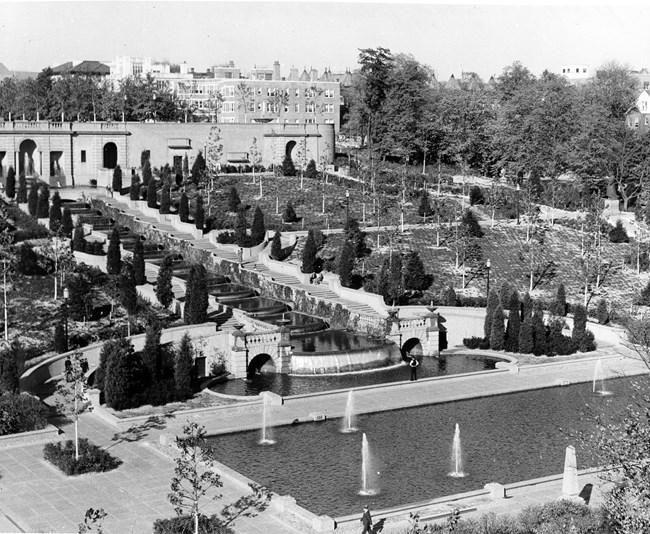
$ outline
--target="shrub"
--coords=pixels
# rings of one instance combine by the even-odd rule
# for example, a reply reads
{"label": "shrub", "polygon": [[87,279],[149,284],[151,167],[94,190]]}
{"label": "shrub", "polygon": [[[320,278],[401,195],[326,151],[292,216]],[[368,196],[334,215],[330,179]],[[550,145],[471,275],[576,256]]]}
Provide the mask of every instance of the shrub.
{"label": "shrub", "polygon": [[404,269],[404,286],[405,290],[423,291],[429,288],[434,278],[429,274],[427,274],[423,263],[417,251],[413,250],[407,253]]}
{"label": "shrub", "polygon": [[148,183],[147,188],[147,207],[154,209],[160,209],[157,202],[156,191],[156,183],[155,179],[151,178]]}
{"label": "shrub", "polygon": [[290,155],[286,153],[282,163],[281,171],[283,176],[296,176],[296,170],[294,164]]}
{"label": "shrub", "polygon": [[566,316],[567,310],[566,293],[564,284],[561,283],[558,287],[556,295],[556,299],[552,302],[548,310],[555,315],[562,317]]}
{"label": "shrub", "polygon": [[152,171],[150,162],[148,158],[147,158],[142,166],[142,182],[145,187],[148,187],[150,182],[152,179]]}
{"label": "shrub", "polygon": [[161,190],[161,201],[159,211],[162,214],[169,214],[171,205],[171,194],[170,187],[164,184]]}
{"label": "shrub", "polygon": [[341,284],[344,287],[350,287],[352,280],[352,272],[353,270],[355,257],[353,247],[350,241],[346,239],[341,248],[338,260],[337,273],[339,275]]}
{"label": "shrub", "polygon": [[295,210],[291,201],[288,201],[283,214],[283,221],[287,223],[297,222],[299,220],[296,214]]}
{"label": "shrub", "polygon": [[222,232],[218,234],[217,238],[217,242],[221,244],[233,244],[237,241],[235,233],[226,231],[227,232]]}
{"label": "shrub", "polygon": [[115,228],[111,232],[107,255],[107,270],[108,274],[116,275],[120,273],[122,263],[121,259],[120,242],[119,230]]}
{"label": "shrub", "polygon": [[47,424],[48,408],[37,398],[28,394],[6,393],[0,396],[0,435],[4,435],[43,429]]}
{"label": "shrub", "polygon": [[430,204],[428,190],[423,190],[420,196],[420,202],[418,208],[418,214],[422,217],[427,217],[433,214],[432,208]]}
{"label": "shrub", "polygon": [[39,192],[37,200],[36,213],[37,218],[47,218],[49,215],[49,203],[50,197],[49,186],[45,184],[41,188]]}
{"label": "shrub", "polygon": [[472,206],[484,203],[484,195],[482,189],[478,186],[472,186],[469,191],[469,197],[470,205]]}
{"label": "shrub", "polygon": [[28,211],[31,216],[36,217],[37,213],[37,207],[39,195],[38,194],[38,186],[36,182],[33,182],[31,186],[27,200],[28,207]]}
{"label": "shrub", "polygon": [[7,174],[6,180],[5,191],[8,198],[13,199],[16,194],[16,185],[15,172],[13,167],[9,167]]}
{"label": "shrub", "polygon": [[113,171],[112,184],[112,189],[120,195],[122,188],[122,171],[120,165],[117,165]]}
{"label": "shrub", "polygon": [[54,351],[59,354],[69,351],[68,350],[67,342],[65,334],[65,327],[63,321],[62,321],[55,325],[54,333],[53,346]]}
{"label": "shrub", "polygon": [[490,348],[494,350],[503,350],[504,346],[505,334],[503,314],[503,309],[500,303],[498,303],[493,312],[491,321],[490,344]]}
{"label": "shrub", "polygon": [[610,230],[609,235],[610,242],[615,243],[629,243],[629,238],[625,228],[622,222],[619,218],[614,227]]}
{"label": "shrub", "polygon": [[451,285],[445,291],[443,295],[443,302],[445,306],[457,306],[458,299],[454,289]]}
{"label": "shrub", "polygon": [[129,190],[129,197],[131,201],[136,201],[140,199],[140,192],[141,184],[138,175],[133,175],[131,178],[131,184]]}
{"label": "shrub", "polygon": [[599,324],[604,325],[608,323],[610,319],[610,315],[608,307],[606,302],[604,299],[600,299],[597,306],[596,313],[596,317]]}
{"label": "shrub", "polygon": [[199,195],[196,199],[196,205],[194,219],[194,224],[197,229],[202,230],[204,226],[204,217],[205,217],[203,205],[203,198]]}
{"label": "shrub", "polygon": [[24,174],[19,175],[18,189],[16,199],[17,203],[27,203],[27,189],[26,178]]}
{"label": "shrub", "polygon": [[277,229],[272,240],[270,253],[270,257],[275,260],[281,261],[282,256],[281,234]]}
{"label": "shrub", "polygon": [[123,462],[114,457],[101,447],[89,442],[87,438],[79,438],[79,459],[75,460],[75,447],[73,439],[62,442],[47,443],[43,448],[44,458],[54,465],[67,475],[72,476],[92,472],[106,472],[117,468]]}
{"label": "shrub", "polygon": [[241,206],[241,201],[237,190],[234,186],[229,189],[228,204],[228,211],[233,212],[238,212]]}
{"label": "shrub", "polygon": [[483,237],[484,233],[481,228],[477,218],[474,214],[471,209],[467,209],[463,215],[461,222],[461,227],[463,232],[470,237],[474,237],[479,238]]}
{"label": "shrub", "polygon": [[138,239],[135,243],[133,254],[133,259],[134,277],[136,285],[142,285],[147,283],[145,272],[144,247],[142,240]]}
{"label": "shrub", "polygon": [[[153,529],[153,534],[194,534],[194,517],[187,515],[166,519],[159,519],[154,522]],[[199,533],[224,534],[232,534],[234,530],[224,525],[218,515],[206,516],[200,513],[199,518]]]}
{"label": "shrub", "polygon": [[191,381],[194,358],[193,350],[188,333],[186,332],[181,339],[179,347],[175,354],[174,369],[174,379],[176,398],[179,400],[184,400],[192,396],[193,391]]}
{"label": "shrub", "polygon": [[159,270],[155,290],[156,296],[158,300],[163,307],[168,308],[173,301],[174,297],[172,286],[173,264],[173,260],[171,255],[166,255]]}
{"label": "shrub", "polygon": [[465,338],[463,339],[463,343],[467,348],[471,349],[475,349],[482,348],[484,344],[484,338],[478,337],[472,337],[470,338]]}
{"label": "shrub", "polygon": [[179,203],[179,209],[178,214],[181,222],[188,222],[189,218],[189,201],[187,196],[184,191],[181,195]]}
{"label": "shrub", "polygon": [[263,242],[266,236],[266,230],[264,218],[264,214],[259,206],[256,206],[253,217],[253,220],[251,228],[251,242],[253,246],[257,246]]}
{"label": "shrub", "polygon": [[318,174],[316,164],[314,160],[315,159],[310,159],[306,167],[305,172],[305,177],[313,179],[317,178]]}
{"label": "shrub", "polygon": [[18,273],[25,275],[30,275],[43,274],[43,270],[38,263],[38,255],[34,250],[32,245],[28,243],[24,243],[16,248],[16,262],[15,266]]}
{"label": "shrub", "polygon": [[66,207],[63,210],[61,224],[61,229],[64,236],[68,238],[72,238],[73,227],[73,223],[70,209]]}

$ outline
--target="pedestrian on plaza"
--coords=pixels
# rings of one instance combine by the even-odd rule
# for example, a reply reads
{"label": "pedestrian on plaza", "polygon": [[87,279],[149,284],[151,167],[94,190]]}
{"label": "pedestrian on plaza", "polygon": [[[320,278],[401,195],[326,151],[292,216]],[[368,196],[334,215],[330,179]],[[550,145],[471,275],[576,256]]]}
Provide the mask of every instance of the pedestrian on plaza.
{"label": "pedestrian on plaza", "polygon": [[411,376],[410,380],[412,381],[416,381],[417,379],[417,368],[419,364],[419,363],[415,357],[409,354],[408,354],[410,358],[410,362],[409,364],[411,371]]}
{"label": "pedestrian on plaza", "polygon": [[369,510],[368,506],[363,506],[363,514],[361,520],[360,520],[362,524],[363,528],[362,534],[372,534],[372,519]]}

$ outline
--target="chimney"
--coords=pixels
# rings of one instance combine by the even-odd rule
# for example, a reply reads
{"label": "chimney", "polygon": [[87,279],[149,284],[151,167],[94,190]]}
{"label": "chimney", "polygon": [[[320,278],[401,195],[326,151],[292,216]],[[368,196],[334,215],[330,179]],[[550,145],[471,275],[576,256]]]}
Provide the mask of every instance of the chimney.
{"label": "chimney", "polygon": [[273,80],[281,80],[280,68],[280,64],[278,60],[273,63]]}

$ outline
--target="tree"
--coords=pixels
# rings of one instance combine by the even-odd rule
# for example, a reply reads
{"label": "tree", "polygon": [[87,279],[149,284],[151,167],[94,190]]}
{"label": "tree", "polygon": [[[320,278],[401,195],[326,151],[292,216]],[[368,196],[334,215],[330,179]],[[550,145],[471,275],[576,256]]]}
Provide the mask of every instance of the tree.
{"label": "tree", "polygon": [[295,210],[291,201],[289,200],[287,204],[283,213],[283,217],[282,218],[284,222],[289,223],[296,222],[299,220],[296,214]]}
{"label": "tree", "polygon": [[144,246],[141,239],[137,239],[135,243],[133,254],[133,260],[134,277],[136,285],[142,285],[147,283],[147,279],[145,273]]}
{"label": "tree", "polygon": [[282,255],[281,233],[277,229],[271,242],[270,257],[275,260],[281,261]]}
{"label": "tree", "polygon": [[558,287],[555,300],[551,305],[551,313],[556,315],[562,317],[566,316],[567,311],[566,292],[565,287],[562,282]]}
{"label": "tree", "polygon": [[194,364],[194,353],[188,332],[186,332],[181,339],[179,346],[175,354],[174,369],[174,377],[176,396],[178,400],[184,400],[192,396],[193,392],[192,385],[192,371]]}
{"label": "tree", "polygon": [[485,200],[484,195],[482,189],[478,186],[474,186],[470,188],[469,195],[470,206],[478,205],[479,204],[483,204]]}
{"label": "tree", "polygon": [[228,202],[228,211],[235,213],[239,211],[241,205],[241,201],[236,187],[232,186],[229,191]]}
{"label": "tree", "polygon": [[532,320],[532,301],[528,292],[524,296],[522,307],[523,312],[520,332],[519,337],[519,352],[525,354],[533,353],[534,343]]}
{"label": "tree", "polygon": [[347,238],[341,248],[339,255],[337,267],[337,274],[339,275],[341,284],[344,287],[350,287],[352,280],[352,276],[355,258],[353,246]]}
{"label": "tree", "polygon": [[82,352],[76,351],[69,358],[66,362],[65,381],[57,383],[57,389],[58,397],[56,402],[59,412],[66,415],[70,415],[74,421],[75,435],[74,441],[75,445],[75,459],[79,461],[79,443],[78,424],[79,416],[86,411],[92,410],[92,406],[87,396],[88,385],[86,377],[86,372],[88,369],[88,363]]}
{"label": "tree", "polygon": [[317,250],[313,231],[311,228],[308,232],[303,251],[302,260],[302,267],[301,269],[303,273],[312,273],[316,271]]}
{"label": "tree", "polygon": [[432,278],[431,275],[427,274],[423,263],[417,251],[413,250],[406,255],[406,259],[404,271],[404,287],[406,290],[421,291],[428,289],[432,282]]}
{"label": "tree", "polygon": [[19,182],[17,195],[16,199],[18,203],[25,203],[28,201],[27,192],[27,187],[26,178],[24,174],[19,175]]}
{"label": "tree", "polygon": [[166,255],[159,270],[156,283],[155,292],[157,298],[160,304],[165,308],[169,308],[173,301],[174,297],[172,289],[173,263],[173,259],[171,255]]}
{"label": "tree", "polygon": [[311,179],[315,179],[318,177],[318,173],[316,163],[313,158],[308,161],[305,171],[305,175],[306,177]]}
{"label": "tree", "polygon": [[504,343],[505,335],[504,328],[503,309],[499,301],[494,309],[491,321],[491,330],[489,339],[490,341],[490,348],[493,350],[504,350]]}
{"label": "tree", "polygon": [[618,218],[614,227],[610,230],[609,234],[609,238],[610,242],[615,243],[629,243],[629,238],[626,230],[621,220]]}
{"label": "tree", "polygon": [[158,209],[157,197],[156,180],[152,176],[148,182],[147,189],[147,207],[154,209]]}
{"label": "tree", "polygon": [[36,182],[33,182],[30,188],[29,195],[27,199],[28,209],[29,214],[35,217],[37,216],[37,206],[39,197],[38,190],[38,186]]}
{"label": "tree", "polygon": [[162,354],[160,344],[162,327],[156,316],[149,316],[145,330],[145,344],[142,353],[142,361],[145,380],[145,383],[154,385],[158,383],[162,376]]}
{"label": "tree", "polygon": [[194,223],[196,228],[203,231],[204,225],[204,220],[205,214],[203,204],[203,199],[201,195],[196,196],[196,203],[194,217]]}
{"label": "tree", "polygon": [[65,321],[61,320],[56,324],[54,329],[53,350],[58,354],[60,354],[68,351],[68,346],[66,337],[65,332]]}
{"label": "tree", "polygon": [[346,238],[352,243],[356,259],[366,257],[369,251],[366,244],[366,233],[360,230],[358,219],[349,216],[345,222],[344,231]]}
{"label": "tree", "polygon": [[15,172],[13,167],[9,167],[7,173],[5,189],[6,194],[8,198],[13,199],[16,194],[16,177]]}
{"label": "tree", "polygon": [[56,301],[58,295],[59,275],[61,275],[61,286],[63,283],[64,273],[71,270],[75,262],[71,251],[67,242],[57,235],[55,235],[39,248],[39,261],[40,265],[47,273],[52,275],[54,283],[54,290],[53,297]]}
{"label": "tree", "polygon": [[251,242],[252,246],[256,246],[260,244],[265,240],[266,236],[266,231],[264,219],[264,215],[260,206],[259,205],[255,208],[251,230]]}
{"label": "tree", "polygon": [[58,191],[56,191],[53,196],[51,205],[49,211],[49,227],[51,231],[56,232],[58,231],[61,225],[62,218],[61,201]]}
{"label": "tree", "polygon": [[597,306],[596,311],[596,316],[599,324],[603,325],[608,323],[610,318],[609,310],[605,299],[600,299]]}
{"label": "tree", "polygon": [[105,371],[103,374],[103,388],[106,405],[116,410],[121,410],[129,407],[133,391],[135,371],[134,352],[133,346],[128,338],[121,338],[116,340],[110,340],[105,343],[102,349],[102,354],[105,364]]}
{"label": "tree", "polygon": [[[208,179],[208,175],[215,176],[217,175],[220,169],[220,162],[223,152],[223,145],[221,141],[221,132],[219,127],[213,126],[210,130],[206,146],[206,158],[205,167],[201,175],[198,180]],[[221,95],[220,90],[216,94]]]}
{"label": "tree", "polygon": [[498,294],[495,290],[491,290],[487,298],[486,311],[484,322],[484,335],[486,339],[489,339],[492,331],[492,319],[494,311],[499,303],[499,299]]}
{"label": "tree", "polygon": [[429,199],[429,194],[425,189],[420,196],[420,202],[418,206],[418,214],[425,219],[433,214],[433,210],[431,207]]}
{"label": "tree", "polygon": [[73,250],[80,252],[84,252],[86,243],[85,238],[85,233],[81,219],[79,218],[76,223],[75,226],[72,241],[72,246]]}
{"label": "tree", "polygon": [[282,164],[281,170],[283,176],[296,176],[296,170],[290,154],[288,152],[284,157]]}
{"label": "tree", "polygon": [[49,215],[49,197],[49,186],[45,184],[40,188],[37,200],[36,213],[37,218],[47,218]]}
{"label": "tree", "polygon": [[169,214],[171,205],[171,193],[170,186],[163,184],[161,191],[161,201],[159,211],[162,214]]}
{"label": "tree", "polygon": [[119,164],[118,164],[113,171],[112,184],[112,188],[115,193],[121,194],[122,186],[122,170]]}
{"label": "tree", "polygon": [[120,272],[122,263],[121,259],[120,240],[119,230],[117,228],[113,228],[111,234],[107,251],[107,261],[106,266],[108,274],[113,275],[118,275]]}
{"label": "tree", "polygon": [[197,155],[192,166],[191,173],[191,177],[194,184],[197,185],[203,180],[206,170],[206,163],[202,151],[199,150]]}
{"label": "tree", "polygon": [[68,238],[72,238],[73,227],[73,223],[70,209],[66,207],[63,210],[61,224],[61,229],[63,236]]}
{"label": "tree", "polygon": [[188,222],[189,218],[189,201],[186,193],[182,192],[179,203],[179,209],[178,213],[181,222]]}
{"label": "tree", "polygon": [[131,184],[129,190],[129,197],[131,201],[136,201],[140,199],[140,192],[141,184],[138,175],[134,174],[131,178]]}
{"label": "tree", "polygon": [[537,356],[547,354],[548,350],[547,341],[547,334],[546,327],[544,323],[544,315],[542,307],[539,303],[535,303],[534,311],[532,317],[533,345],[533,353]]}
{"label": "tree", "polygon": [[121,303],[130,315],[134,314],[137,310],[137,291],[134,274],[133,265],[129,262],[123,262],[119,276],[118,284],[120,299]]}
{"label": "tree", "polygon": [[466,209],[462,217],[461,223],[462,232],[466,234],[471,237],[479,238],[483,237],[484,234],[477,219],[471,209]]}
{"label": "tree", "polygon": [[148,188],[149,184],[153,177],[152,172],[151,165],[149,159],[147,158],[144,163],[142,167],[142,182],[144,186]]}
{"label": "tree", "polygon": [[399,303],[404,293],[403,271],[401,254],[393,252],[390,256],[390,263],[388,283],[388,295],[389,303]]}
{"label": "tree", "polygon": [[0,351],[0,396],[4,393],[13,393],[18,394],[20,391],[20,376],[22,375],[24,366],[24,351],[18,339],[14,338],[10,343],[5,345]]}
{"label": "tree", "polygon": [[189,175],[189,162],[187,153],[186,152],[183,158],[182,171],[184,179],[186,179]]}
{"label": "tree", "polygon": [[517,291],[512,290],[511,297],[509,303],[509,310],[508,321],[505,336],[505,340],[504,349],[508,352],[519,352],[519,338],[521,327],[521,320],[520,311],[521,305]]}
{"label": "tree", "polygon": [[444,293],[443,297],[443,301],[445,306],[456,306],[458,303],[456,292],[452,286],[448,286]]}
{"label": "tree", "polygon": [[242,209],[237,212],[237,219],[235,225],[235,240],[237,244],[241,247],[248,247],[250,244],[250,240],[247,231],[247,221],[246,214],[245,210]]}
{"label": "tree", "polygon": [[190,269],[190,273],[187,281],[186,290],[189,295],[189,304],[186,298],[184,313],[185,324],[200,324],[206,322],[207,318],[208,300],[208,296],[206,282],[206,268],[199,264],[194,264]]}

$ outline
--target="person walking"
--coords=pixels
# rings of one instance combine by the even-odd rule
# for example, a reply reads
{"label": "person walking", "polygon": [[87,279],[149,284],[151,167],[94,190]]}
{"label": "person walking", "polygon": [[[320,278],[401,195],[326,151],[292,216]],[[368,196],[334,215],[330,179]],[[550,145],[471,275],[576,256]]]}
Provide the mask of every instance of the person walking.
{"label": "person walking", "polygon": [[361,520],[360,520],[362,524],[363,528],[362,534],[372,534],[372,519],[369,510],[368,506],[363,506],[363,514]]}
{"label": "person walking", "polygon": [[417,379],[417,368],[419,364],[419,363],[415,357],[411,355],[409,355],[411,359],[409,364],[411,371],[411,376],[410,380],[412,381],[416,381]]}

